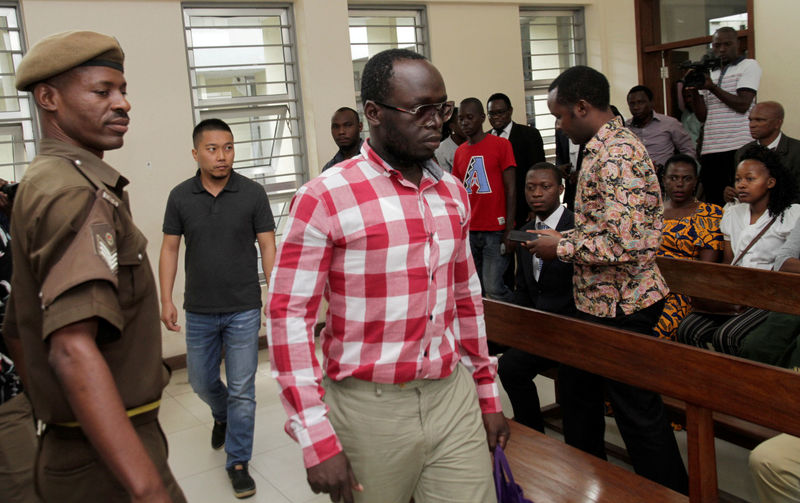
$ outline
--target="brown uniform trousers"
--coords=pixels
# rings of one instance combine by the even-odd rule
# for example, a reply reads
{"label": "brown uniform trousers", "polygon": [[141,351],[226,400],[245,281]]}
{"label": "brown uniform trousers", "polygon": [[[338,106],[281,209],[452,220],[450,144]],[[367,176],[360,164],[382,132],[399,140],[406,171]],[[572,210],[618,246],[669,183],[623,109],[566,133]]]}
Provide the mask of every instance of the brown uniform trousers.
{"label": "brown uniform trousers", "polygon": [[33,417],[30,402],[24,394],[20,394],[0,405],[0,500],[4,503],[29,503],[39,501],[36,497],[33,482],[33,470],[36,452],[36,436]]}
{"label": "brown uniform trousers", "polygon": [[[73,503],[94,501],[101,502],[128,502],[130,498],[126,491],[99,458],[97,453],[78,427],[47,426],[41,440],[36,466],[37,487],[46,502]],[[186,501],[167,464],[168,447],[166,439],[157,420],[158,409],[130,418],[144,446],[162,477],[164,484],[174,502],[182,502]]]}

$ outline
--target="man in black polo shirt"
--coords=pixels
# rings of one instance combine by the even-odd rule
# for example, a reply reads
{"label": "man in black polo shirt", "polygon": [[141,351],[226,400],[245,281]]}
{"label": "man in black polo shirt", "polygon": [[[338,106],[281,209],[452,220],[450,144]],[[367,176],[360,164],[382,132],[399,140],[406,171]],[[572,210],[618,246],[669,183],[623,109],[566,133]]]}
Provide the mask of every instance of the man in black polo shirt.
{"label": "man in black polo shirt", "polygon": [[[226,466],[236,498],[245,498],[255,493],[255,483],[248,473],[247,465],[251,457],[256,406],[254,380],[257,367],[258,335],[260,327],[261,290],[259,283],[255,241],[260,249],[263,269],[268,282],[275,255],[274,222],[265,190],[261,185],[233,172],[234,142],[229,125],[218,119],[209,119],[198,123],[193,132],[193,156],[199,166],[196,175],[175,187],[169,195],[163,226],[164,235],[159,266],[162,309],[162,321],[168,330],[179,331],[176,308],[172,301],[181,235],[186,237],[185,273],[186,279],[184,303],[187,327],[186,333],[188,378],[193,390],[210,406],[214,420],[211,443],[215,450],[225,445],[227,456]],[[220,363],[224,346],[227,386],[220,380]]]}

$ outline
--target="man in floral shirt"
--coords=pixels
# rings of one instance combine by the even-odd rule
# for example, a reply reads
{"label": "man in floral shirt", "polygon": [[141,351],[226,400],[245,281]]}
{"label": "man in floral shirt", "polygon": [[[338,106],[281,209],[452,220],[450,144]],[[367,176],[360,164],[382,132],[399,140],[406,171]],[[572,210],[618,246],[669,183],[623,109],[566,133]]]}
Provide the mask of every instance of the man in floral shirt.
{"label": "man in floral shirt", "polygon": [[[559,259],[574,264],[574,295],[580,319],[650,335],[661,312],[668,289],[655,263],[663,222],[663,209],[658,181],[646,148],[609,108],[609,83],[602,74],[588,67],[576,66],[562,73],[550,86],[548,107],[559,123],[559,128],[576,144],[586,144],[578,181],[575,205],[575,228],[572,232],[538,231],[543,235],[526,246],[543,260]],[[688,479],[674,436],[665,416],[663,404],[658,394],[569,367],[562,367],[559,376],[560,396],[564,414],[564,434],[567,443],[605,459],[603,403],[605,391],[613,406],[617,423],[637,473],[680,492],[688,493]]]}

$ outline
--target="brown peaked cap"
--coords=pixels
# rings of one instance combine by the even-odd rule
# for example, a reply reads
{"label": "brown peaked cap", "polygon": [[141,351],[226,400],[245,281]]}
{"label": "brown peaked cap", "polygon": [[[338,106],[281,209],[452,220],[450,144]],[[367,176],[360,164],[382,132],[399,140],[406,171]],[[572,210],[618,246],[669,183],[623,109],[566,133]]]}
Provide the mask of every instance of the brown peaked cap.
{"label": "brown peaked cap", "polygon": [[16,89],[21,90],[31,90],[33,85],[48,79],[78,66],[107,66],[123,72],[124,54],[118,42],[114,37],[90,31],[68,31],[51,35],[37,42],[27,53],[23,58],[17,70],[16,79]]}

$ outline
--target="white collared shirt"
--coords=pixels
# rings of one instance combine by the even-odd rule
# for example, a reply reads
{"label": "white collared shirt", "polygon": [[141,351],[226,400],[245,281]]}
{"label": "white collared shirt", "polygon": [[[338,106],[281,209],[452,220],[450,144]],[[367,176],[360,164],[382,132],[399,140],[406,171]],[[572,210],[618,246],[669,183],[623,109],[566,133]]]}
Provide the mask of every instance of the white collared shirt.
{"label": "white collared shirt", "polygon": [[510,121],[499,135],[497,134],[496,130],[492,127],[491,133],[496,136],[498,136],[502,138],[509,139],[510,133],[511,130],[513,125],[513,121]]}
{"label": "white collared shirt", "polygon": [[[564,212],[565,208],[563,205],[559,204],[557,208],[543,221],[537,216],[535,218],[534,228],[539,229],[541,223],[545,224],[547,228],[555,230]],[[534,255],[533,256],[533,267],[534,277],[538,282],[539,278],[541,259]]]}
{"label": "white collared shirt", "polygon": [[773,142],[766,146],[768,149],[773,150],[777,149],[777,147],[780,141],[782,136],[782,132],[779,132],[778,136],[777,136]]}
{"label": "white collared shirt", "polygon": [[574,172],[578,170],[577,162],[579,155],[581,147],[579,144],[575,144],[570,138],[569,141],[569,157],[571,165],[570,172]]}
{"label": "white collared shirt", "polygon": [[[737,265],[741,266],[767,270],[772,269],[776,258],[776,253],[786,240],[800,217],[800,204],[791,204],[783,213],[741,259]],[[733,252],[734,259],[739,255],[772,219],[768,211],[764,212],[755,223],[750,224],[750,205],[742,203],[726,205],[720,227],[725,241],[729,241]]]}

